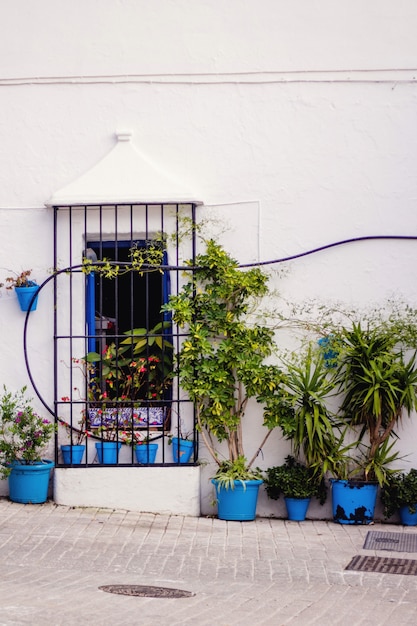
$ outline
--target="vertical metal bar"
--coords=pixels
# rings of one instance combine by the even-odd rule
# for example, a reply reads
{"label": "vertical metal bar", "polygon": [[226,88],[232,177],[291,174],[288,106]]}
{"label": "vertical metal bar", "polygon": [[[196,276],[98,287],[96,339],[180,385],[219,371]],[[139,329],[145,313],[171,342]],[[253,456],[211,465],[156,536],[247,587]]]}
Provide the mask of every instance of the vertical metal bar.
{"label": "vertical metal bar", "polygon": [[[70,386],[71,392],[70,401],[71,399],[70,408],[71,445],[72,444],[73,430],[73,400],[72,396],[74,387],[73,378],[72,358],[73,354],[73,272],[70,270],[69,277],[69,352],[69,356],[68,360],[70,364]],[[70,207],[68,209],[69,213],[68,218],[68,235],[69,237],[68,241],[69,249],[69,267],[73,268],[73,252],[72,248],[73,244],[73,233],[72,231],[73,225],[72,221],[73,217],[72,212],[74,208]]]}
{"label": "vertical metal bar", "polygon": [[[53,356],[54,378],[54,421],[57,426],[58,404],[57,406],[58,386],[57,345],[57,277],[54,273],[53,284],[53,302],[54,306],[53,319]],[[53,264],[54,272],[57,268],[58,261],[57,248],[57,231],[58,211],[58,207],[54,206],[53,223],[54,240],[53,241]],[[55,440],[55,464],[58,464],[58,432],[55,432],[54,442]]]}
{"label": "vertical metal bar", "polygon": [[[85,327],[89,336],[86,342],[84,338],[84,354],[87,354],[90,350],[90,348],[95,348],[95,336],[96,332],[95,325],[95,277],[94,272],[86,276],[84,283],[84,294],[85,306],[89,306],[90,319],[85,321],[87,322]],[[81,410],[81,414],[84,418],[85,422],[85,430],[87,430],[88,418],[88,404],[89,381],[86,381],[84,400],[84,404],[77,405]],[[83,236],[84,238],[83,247],[85,251],[88,243],[88,206],[83,206],[84,226],[84,231]],[[86,439],[85,458],[85,464],[87,465],[89,461],[88,441]],[[86,302],[87,297],[90,297],[90,303]],[[85,373],[85,378],[89,377],[87,371]]]}
{"label": "vertical metal bar", "polygon": [[[193,275],[195,271],[196,247],[196,205],[192,203],[191,207],[192,225],[193,225],[192,232],[192,259]],[[197,417],[196,414],[196,407],[194,403],[193,408],[193,432],[194,454],[194,461],[197,461],[198,455],[198,432],[196,428]]]}
{"label": "vertical metal bar", "polygon": [[[135,277],[133,272],[130,272],[129,278],[130,298],[130,329],[134,329],[134,312],[135,304],[134,291]],[[134,405],[132,396],[133,392],[131,391],[130,405],[131,411],[130,434],[132,442],[130,453],[131,460],[131,464],[134,464],[135,449],[134,440],[135,431],[134,428]],[[130,219],[130,230],[129,234],[130,238],[130,254],[134,246],[133,235],[133,205],[130,205],[129,209]],[[130,347],[130,357],[133,361],[133,338],[132,336]]]}
{"label": "vertical metal bar", "polygon": [[[114,207],[114,253],[115,261],[119,262],[119,254],[118,243],[119,239],[118,228],[118,219],[119,205],[115,204]],[[115,316],[116,320],[119,321],[119,278],[117,274],[114,279]],[[116,345],[116,371],[119,367],[119,354],[118,349],[120,345],[120,330],[118,326],[117,330]],[[117,409],[116,414],[116,426],[115,431],[116,437],[115,441],[119,443],[119,431],[118,427],[119,423],[119,416],[120,406],[118,402],[116,404]],[[117,398],[120,398],[120,391],[118,377],[116,381]]]}

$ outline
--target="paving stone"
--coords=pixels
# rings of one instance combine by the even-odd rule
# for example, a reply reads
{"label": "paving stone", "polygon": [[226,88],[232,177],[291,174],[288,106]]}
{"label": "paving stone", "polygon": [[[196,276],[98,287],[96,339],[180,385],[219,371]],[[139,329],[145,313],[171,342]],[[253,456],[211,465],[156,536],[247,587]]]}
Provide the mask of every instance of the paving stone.
{"label": "paving stone", "polygon": [[[46,623],[79,626],[92,623],[114,626],[116,615],[118,625],[174,626],[178,625],[263,626],[306,625],[328,623],[352,626],[376,623],[414,624],[417,610],[417,577],[353,572],[344,569],[353,556],[361,552],[368,528],[317,521],[298,523],[277,519],[258,519],[252,522],[227,522],[213,518],[193,518],[101,509],[58,506],[50,502],[40,505],[18,505],[0,497],[0,626],[34,625]],[[137,584],[167,586],[192,591],[196,595],[185,599],[159,599],[124,597],[100,592],[98,587],[106,584]],[[403,527],[384,524],[383,530],[403,533]]]}

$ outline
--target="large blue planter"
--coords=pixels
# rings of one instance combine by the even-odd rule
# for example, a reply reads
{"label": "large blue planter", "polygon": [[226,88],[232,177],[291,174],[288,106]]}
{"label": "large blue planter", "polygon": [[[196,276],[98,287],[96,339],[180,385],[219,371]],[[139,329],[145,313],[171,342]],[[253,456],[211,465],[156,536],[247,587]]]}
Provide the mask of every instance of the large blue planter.
{"label": "large blue planter", "polygon": [[99,464],[117,464],[119,451],[121,447],[121,442],[107,441],[95,443]]}
{"label": "large blue planter", "polygon": [[34,296],[35,293],[39,290],[39,286],[34,283],[27,287],[15,287],[15,291],[18,298],[19,304],[22,311],[28,311],[33,297],[34,297],[31,307],[30,311],[35,311],[37,307],[38,295]]}
{"label": "large blue planter", "polygon": [[172,439],[172,443],[173,457],[174,463],[188,463],[192,455],[194,448],[194,442],[190,440],[181,439],[174,437]]}
{"label": "large blue planter", "polygon": [[293,521],[304,521],[306,517],[307,512],[310,502],[311,498],[292,498],[286,497],[284,498],[287,510],[288,520]]}
{"label": "large blue planter", "polygon": [[238,481],[234,481],[234,488],[227,489],[219,485],[216,479],[211,480],[215,487],[218,506],[218,518],[223,520],[242,521],[250,521],[255,519],[258,494],[260,485],[264,482],[262,480]]}
{"label": "large blue planter", "polygon": [[44,460],[30,464],[25,464],[18,462],[11,463],[12,470],[8,478],[9,492],[9,498],[14,502],[29,504],[28,503],[36,504],[45,502],[47,499],[49,482],[51,469],[54,467],[54,462],[48,460]]}
{"label": "large blue planter", "polygon": [[416,512],[414,513],[410,513],[408,506],[406,506],[400,507],[399,511],[400,519],[402,524],[408,526],[416,526],[417,524],[417,503],[416,506]]}
{"label": "large blue planter", "polygon": [[155,460],[158,448],[158,444],[154,443],[144,444],[137,445],[135,449],[136,459],[138,463],[143,464],[151,464],[155,463]]}
{"label": "large blue planter", "polygon": [[82,460],[85,450],[85,445],[61,445],[61,450],[63,458],[63,462],[68,465],[73,464],[81,464]]}
{"label": "large blue planter", "polygon": [[332,499],[333,517],[334,521],[343,524],[368,524],[373,521],[377,494],[378,485],[374,483],[368,483],[360,481],[340,480],[331,479],[332,491]]}

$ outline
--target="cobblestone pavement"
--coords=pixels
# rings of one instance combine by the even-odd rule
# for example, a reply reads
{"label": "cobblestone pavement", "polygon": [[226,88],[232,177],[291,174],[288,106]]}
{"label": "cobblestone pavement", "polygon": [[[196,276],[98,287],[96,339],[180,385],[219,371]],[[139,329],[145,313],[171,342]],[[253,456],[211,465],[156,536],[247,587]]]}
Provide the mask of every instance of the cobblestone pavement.
{"label": "cobblestone pavement", "polygon": [[[158,626],[175,625],[267,626],[325,624],[378,626],[392,623],[397,626],[417,624],[417,576],[351,572],[344,569],[354,555],[361,554],[417,558],[417,554],[364,551],[362,547],[369,527],[339,525],[332,522],[308,521],[301,523],[262,518],[252,522],[226,522],[210,518],[196,518],[88,508],[74,508],[59,506],[49,502],[43,505],[19,505],[2,498],[0,502],[0,625],[80,625],[84,624]],[[147,598],[115,595],[99,590],[99,586],[116,584],[160,586],[190,591],[195,595],[187,598]],[[384,525],[381,530],[401,532],[417,532],[414,528]]]}

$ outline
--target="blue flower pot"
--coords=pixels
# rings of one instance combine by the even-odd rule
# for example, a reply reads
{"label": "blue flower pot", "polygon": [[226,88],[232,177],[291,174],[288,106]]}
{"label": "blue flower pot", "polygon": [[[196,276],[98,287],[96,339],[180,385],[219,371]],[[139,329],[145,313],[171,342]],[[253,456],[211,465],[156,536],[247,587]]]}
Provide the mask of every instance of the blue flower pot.
{"label": "blue flower pot", "polygon": [[138,463],[143,464],[151,464],[155,463],[155,460],[158,448],[158,444],[154,443],[148,444],[141,444],[136,446],[135,451],[136,459]]}
{"label": "blue flower pot", "polygon": [[307,512],[310,502],[311,498],[292,498],[286,497],[284,498],[287,510],[288,520],[293,521],[304,521],[306,517]]}
{"label": "blue flower pot", "polygon": [[[39,290],[39,286],[35,284],[27,287],[15,287],[15,291],[18,298],[19,304],[22,311],[28,311],[33,297],[35,293]],[[32,303],[30,311],[35,311],[37,307],[38,295],[36,295]]]}
{"label": "blue flower pot", "polygon": [[85,445],[61,445],[61,450],[63,458],[63,462],[68,465],[75,464],[81,464],[85,450]]}
{"label": "blue flower pot", "polygon": [[226,489],[220,486],[215,478],[211,482],[215,485],[218,508],[218,518],[223,520],[242,521],[251,521],[255,519],[256,515],[256,510],[259,488],[263,482],[262,480],[238,481],[234,481],[234,488]]}
{"label": "blue flower pot", "polygon": [[417,524],[417,503],[416,506],[416,512],[414,513],[410,513],[408,506],[406,506],[400,507],[399,511],[400,519],[402,524],[408,526],[416,526]]}
{"label": "blue flower pot", "polygon": [[343,524],[368,524],[373,521],[377,494],[378,485],[374,483],[368,483],[359,481],[341,480],[337,480],[331,479],[332,491],[332,501],[333,517],[334,521]]}
{"label": "blue flower pot", "polygon": [[30,464],[25,464],[17,461],[11,464],[12,469],[8,478],[9,492],[9,498],[14,502],[29,504],[28,503],[36,504],[45,502],[47,499],[50,476],[51,470],[54,466],[54,462],[48,460],[44,460]]}
{"label": "blue flower pot", "polygon": [[174,437],[172,439],[173,459],[175,463],[188,463],[192,455],[194,448],[194,442],[189,440],[181,439]]}
{"label": "blue flower pot", "polygon": [[112,441],[110,442],[106,441],[104,442],[99,442],[95,444],[96,449],[99,463],[102,464],[117,464],[119,451],[121,447],[121,442],[116,442]]}

